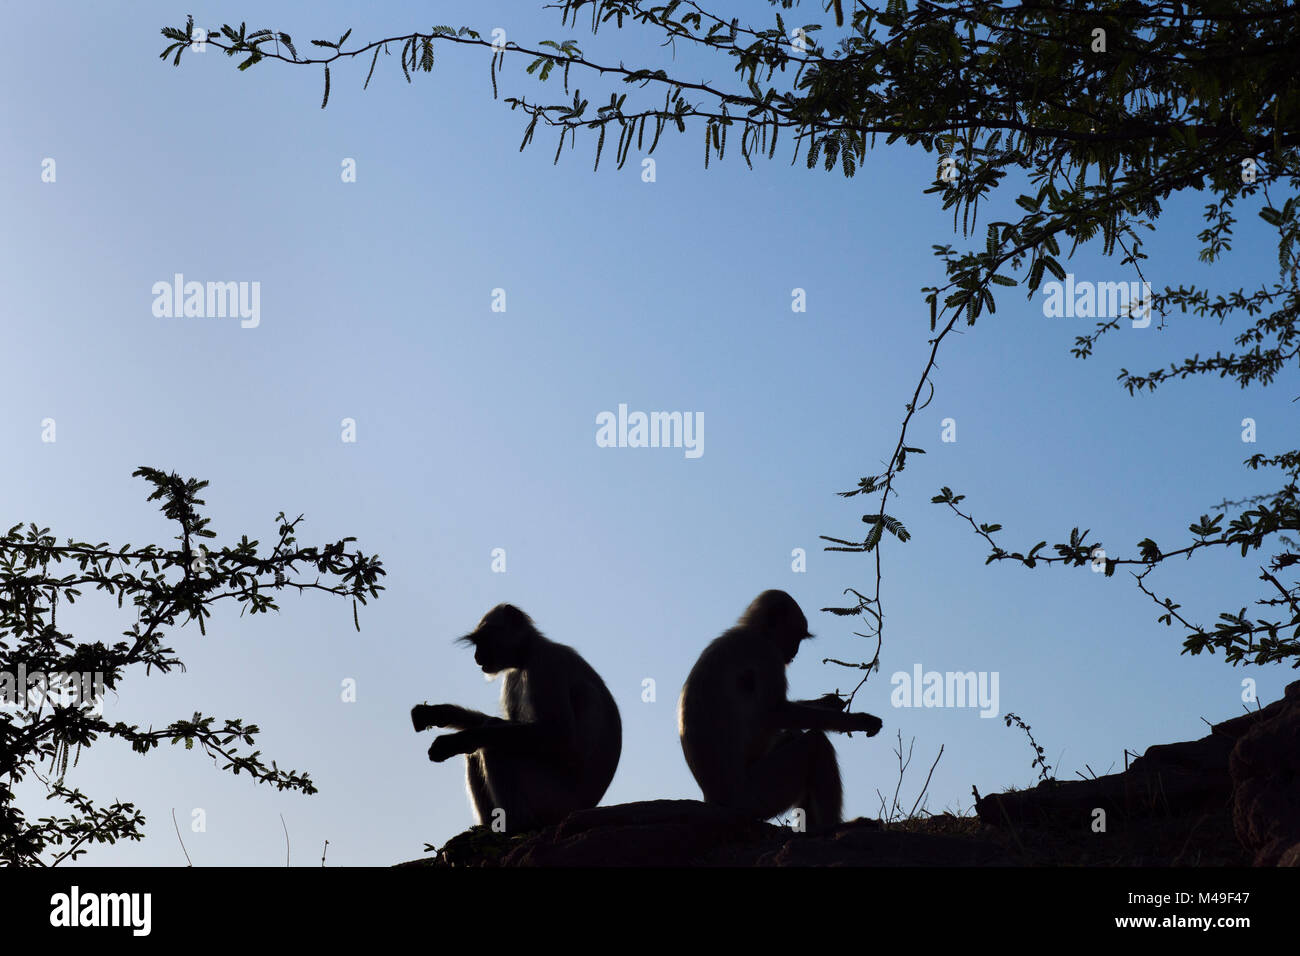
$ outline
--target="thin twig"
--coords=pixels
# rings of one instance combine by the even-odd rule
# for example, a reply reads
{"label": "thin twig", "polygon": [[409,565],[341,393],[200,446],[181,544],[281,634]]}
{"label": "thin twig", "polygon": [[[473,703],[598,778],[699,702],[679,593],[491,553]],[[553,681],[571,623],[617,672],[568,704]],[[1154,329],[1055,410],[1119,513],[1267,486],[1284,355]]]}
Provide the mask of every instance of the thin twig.
{"label": "thin twig", "polygon": [[940,749],[936,758],[930,769],[924,784],[909,814],[909,818],[915,815],[918,804],[919,805],[927,790],[934,770],[940,759],[944,750],[944,745],[941,745]]}
{"label": "thin twig", "polygon": [[174,808],[172,808],[171,813],[176,833],[184,854],[187,860],[187,866],[192,867],[193,865],[183,842],[179,829]]}
{"label": "thin twig", "polygon": [[898,808],[898,798],[905,771],[911,760],[915,737],[910,741],[906,763],[903,759],[901,737],[901,730],[897,732],[898,748],[895,752],[899,758],[900,770],[892,805],[889,811],[889,822],[894,822]]}

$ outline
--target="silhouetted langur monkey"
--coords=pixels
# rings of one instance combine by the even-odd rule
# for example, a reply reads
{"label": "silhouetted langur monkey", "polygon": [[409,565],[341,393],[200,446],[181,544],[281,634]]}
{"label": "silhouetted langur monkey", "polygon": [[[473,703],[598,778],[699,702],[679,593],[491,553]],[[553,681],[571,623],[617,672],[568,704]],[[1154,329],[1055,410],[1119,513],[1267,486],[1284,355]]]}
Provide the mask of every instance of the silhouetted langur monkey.
{"label": "silhouetted langur monkey", "polygon": [[759,595],[748,607],[737,624],[710,643],[692,669],[681,692],[678,710],[679,734],[685,758],[707,802],[734,808],[760,819],[769,819],[794,808],[802,808],[808,829],[821,829],[841,821],[842,787],[835,752],[824,731],[878,733],[883,722],[870,714],[841,712],[845,702],[832,693],[814,701],[789,701],[785,668],[796,655],[801,641],[811,636],[805,616],[793,598],[782,590],[768,590]]}
{"label": "silhouetted langur monkey", "polygon": [[488,611],[474,631],[458,641],[475,647],[475,661],[489,677],[504,672],[501,700],[504,719],[448,704],[415,706],[410,714],[416,732],[433,727],[453,728],[459,732],[437,736],[428,752],[431,761],[440,762],[458,754],[466,754],[467,789],[479,824],[493,824],[495,809],[503,810],[505,830],[516,833],[559,821],[573,811],[596,806],[614,776],[621,752],[621,721],[615,701],[600,677],[574,649],[545,639],[528,615],[510,604],[501,604]]}

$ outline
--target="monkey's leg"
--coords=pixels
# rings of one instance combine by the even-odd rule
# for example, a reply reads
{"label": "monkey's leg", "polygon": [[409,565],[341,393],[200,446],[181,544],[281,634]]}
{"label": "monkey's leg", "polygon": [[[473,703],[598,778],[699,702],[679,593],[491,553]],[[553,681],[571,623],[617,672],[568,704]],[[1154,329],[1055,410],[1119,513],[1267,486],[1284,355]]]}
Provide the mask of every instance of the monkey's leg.
{"label": "monkey's leg", "polygon": [[491,814],[493,807],[492,799],[482,761],[482,750],[466,755],[466,784],[477,821],[481,825],[489,825],[491,821]]}
{"label": "monkey's leg", "polygon": [[803,809],[808,829],[820,829],[840,822],[842,803],[842,786],[834,749],[826,735],[818,731],[796,732],[779,733],[769,752],[748,768],[742,797],[743,807],[764,819],[775,817],[793,808]]}
{"label": "monkey's leg", "polygon": [[576,795],[580,788],[573,776],[534,755],[506,752],[496,748],[482,748],[477,753],[482,756],[482,768],[489,796],[488,817],[496,807],[504,811],[506,832],[521,832],[557,822],[574,810],[587,806]]}
{"label": "monkey's leg", "polygon": [[811,756],[805,801],[807,826],[810,830],[835,826],[842,821],[842,782],[833,745],[825,733],[811,730],[803,735],[808,741]]}

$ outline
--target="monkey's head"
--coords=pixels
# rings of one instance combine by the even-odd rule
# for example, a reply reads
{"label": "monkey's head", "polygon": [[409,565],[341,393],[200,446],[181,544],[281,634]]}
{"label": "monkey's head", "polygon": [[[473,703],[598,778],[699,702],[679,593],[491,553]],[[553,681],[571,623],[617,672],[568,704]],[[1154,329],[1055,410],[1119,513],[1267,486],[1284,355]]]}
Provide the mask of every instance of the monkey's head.
{"label": "monkey's head", "polygon": [[486,613],[474,631],[457,641],[475,647],[475,661],[487,675],[493,675],[507,669],[527,666],[529,652],[532,648],[537,631],[530,617],[515,606],[501,603]]}
{"label": "monkey's head", "polygon": [[749,606],[740,619],[740,624],[761,634],[776,645],[784,661],[788,663],[793,660],[802,641],[813,636],[809,631],[806,618],[796,601],[786,592],[779,590],[768,590],[761,593]]}

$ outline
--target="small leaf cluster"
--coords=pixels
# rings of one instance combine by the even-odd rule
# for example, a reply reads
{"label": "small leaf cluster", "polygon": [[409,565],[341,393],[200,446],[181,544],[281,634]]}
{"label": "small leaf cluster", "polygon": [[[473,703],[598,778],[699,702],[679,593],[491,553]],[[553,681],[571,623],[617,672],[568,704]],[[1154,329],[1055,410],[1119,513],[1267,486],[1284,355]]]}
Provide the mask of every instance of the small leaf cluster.
{"label": "small leaf cluster", "polygon": [[[101,675],[104,689],[118,694],[129,672],[141,677],[185,667],[169,643],[168,632],[195,622],[203,633],[215,605],[229,600],[251,615],[279,610],[277,597],[286,590],[319,591],[351,600],[358,630],[357,607],[378,596],[385,572],[378,558],[347,549],[352,537],[319,546],[299,546],[296,529],[302,520],[278,515],[274,546],[266,550],[245,535],[233,544],[211,550],[203,543],[216,537],[199,496],[208,483],[143,466],[133,473],[152,486],[148,497],[178,529],[174,546],[91,543],[69,539],[60,545],[47,527],[17,524],[0,537],[0,673]],[[0,864],[50,865],[81,856],[89,844],[141,839],[144,819],[133,804],[118,801],[102,807],[64,781],[83,750],[110,738],[125,742],[135,753],[146,754],[164,743],[199,749],[219,762],[221,769],[285,791],[317,792],[308,774],[281,768],[255,748],[259,727],[240,718],[218,719],[198,713],[156,728],[108,720],[89,706],[65,706],[48,697],[0,711]],[[88,589],[103,595],[134,616],[119,640],[81,639],[58,626],[58,606],[75,604]],[[16,798],[15,787],[30,775],[45,787],[47,798],[68,805],[70,813],[31,820]]]}

